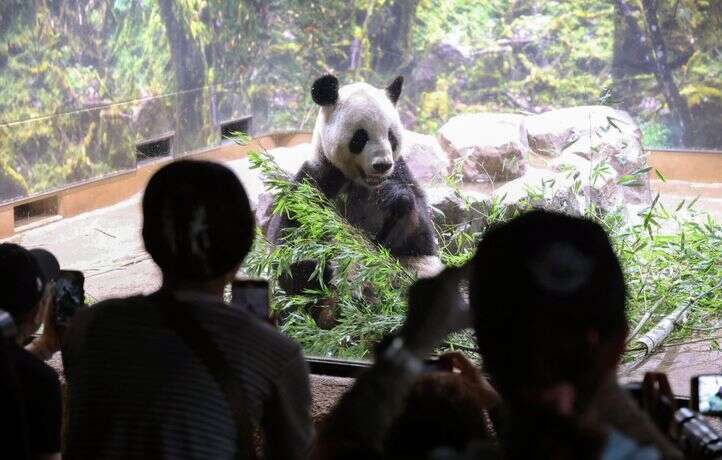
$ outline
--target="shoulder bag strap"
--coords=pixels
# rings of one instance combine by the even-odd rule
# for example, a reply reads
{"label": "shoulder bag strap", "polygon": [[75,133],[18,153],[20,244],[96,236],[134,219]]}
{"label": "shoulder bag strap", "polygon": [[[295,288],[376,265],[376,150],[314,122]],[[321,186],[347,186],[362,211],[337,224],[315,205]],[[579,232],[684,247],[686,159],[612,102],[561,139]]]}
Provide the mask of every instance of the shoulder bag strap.
{"label": "shoulder bag strap", "polygon": [[187,313],[187,305],[167,295],[158,295],[156,298],[160,303],[166,322],[191,349],[209,371],[220,387],[230,407],[237,431],[238,453],[239,458],[254,460],[258,457],[255,450],[254,432],[246,406],[246,396],[240,380],[236,377],[226,358],[207,331],[199,324],[193,321]]}

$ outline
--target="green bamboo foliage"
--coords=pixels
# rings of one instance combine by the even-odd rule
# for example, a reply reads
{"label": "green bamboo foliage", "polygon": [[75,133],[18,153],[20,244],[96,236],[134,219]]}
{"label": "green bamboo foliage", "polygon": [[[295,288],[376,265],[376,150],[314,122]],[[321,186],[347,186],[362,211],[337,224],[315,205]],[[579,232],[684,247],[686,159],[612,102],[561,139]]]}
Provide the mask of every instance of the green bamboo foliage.
{"label": "green bamboo foliage", "polygon": [[[374,343],[401,324],[405,311],[405,292],[414,279],[385,249],[373,244],[336,213],[334,206],[310,183],[295,184],[266,152],[250,154],[251,163],[262,173],[268,187],[277,197],[274,213],[287,213],[301,224],[286,234],[287,244],[272,248],[260,233],[256,246],[246,262],[248,273],[276,280],[293,262],[309,259],[318,261],[321,265],[333,263],[339,274],[320,292],[308,292],[302,296],[287,296],[278,287],[274,288],[275,308],[284,318],[282,329],[301,344],[308,354],[356,358],[367,358]],[[602,215],[588,207],[587,216],[600,222],[607,231],[624,268],[628,290],[628,316],[633,334],[630,338],[627,358],[631,360],[645,355],[647,350],[635,340],[653,330],[658,322],[693,298],[697,299],[663,339],[662,347],[696,338],[708,339],[711,347],[716,347],[716,330],[722,326],[722,289],[718,289],[722,276],[722,226],[710,218],[702,219],[694,213],[694,202],[683,202],[674,210],[667,210],[657,198],[629,222],[624,210]],[[487,206],[480,217],[484,225],[470,225],[460,228],[437,228],[441,259],[447,264],[460,265],[468,261],[488,225],[511,218],[524,210],[510,210],[498,199]],[[338,306],[338,325],[330,330],[321,330],[310,316],[309,307],[326,298],[332,298]],[[474,350],[474,341],[470,332],[452,335],[442,349]],[[530,195],[528,210],[534,201]]]}

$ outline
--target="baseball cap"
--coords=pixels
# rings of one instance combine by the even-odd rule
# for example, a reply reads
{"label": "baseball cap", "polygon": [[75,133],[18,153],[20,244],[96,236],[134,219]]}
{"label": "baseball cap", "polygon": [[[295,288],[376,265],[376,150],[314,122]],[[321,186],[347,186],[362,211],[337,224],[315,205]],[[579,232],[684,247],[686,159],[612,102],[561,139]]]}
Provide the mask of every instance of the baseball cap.
{"label": "baseball cap", "polygon": [[53,278],[57,261],[53,255],[43,250],[38,257],[31,252],[19,245],[4,242],[0,247],[0,292],[2,296],[0,300],[0,307],[9,312],[16,323],[22,322],[23,317],[36,306],[42,297],[46,284]]}

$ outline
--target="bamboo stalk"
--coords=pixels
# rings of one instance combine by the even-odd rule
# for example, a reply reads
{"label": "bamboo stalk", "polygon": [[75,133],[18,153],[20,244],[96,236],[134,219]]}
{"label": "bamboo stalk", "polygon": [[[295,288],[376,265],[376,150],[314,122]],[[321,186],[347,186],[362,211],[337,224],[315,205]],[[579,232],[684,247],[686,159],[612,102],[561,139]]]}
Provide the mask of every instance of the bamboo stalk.
{"label": "bamboo stalk", "polygon": [[711,293],[716,291],[722,287],[722,279],[714,287],[698,295],[685,304],[680,306],[660,320],[655,326],[636,341],[637,343],[641,343],[645,348],[644,354],[631,367],[634,369],[638,368],[666,339],[674,329],[675,324],[677,324],[685,313],[700,300]]}
{"label": "bamboo stalk", "polygon": [[635,327],[630,333],[627,338],[626,344],[630,344],[633,340],[656,311],[662,303],[665,297],[663,296],[656,301],[648,311],[644,313]]}

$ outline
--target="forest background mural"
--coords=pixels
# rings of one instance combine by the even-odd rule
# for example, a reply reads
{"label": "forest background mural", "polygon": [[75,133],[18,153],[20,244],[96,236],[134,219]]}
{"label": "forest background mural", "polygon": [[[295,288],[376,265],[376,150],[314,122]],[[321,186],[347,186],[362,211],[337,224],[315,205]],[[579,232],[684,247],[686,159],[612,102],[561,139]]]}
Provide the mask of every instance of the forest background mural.
{"label": "forest background mural", "polygon": [[136,142],[173,133],[173,155],[220,143],[219,125],[228,120],[252,114],[254,134],[311,128],[315,110],[309,98],[309,83],[318,75],[332,71],[344,81],[363,79],[380,86],[400,73],[408,81],[400,107],[408,128],[430,133],[455,114],[469,111],[536,112],[567,106],[606,103],[629,111],[641,126],[646,147],[722,148],[722,2],[715,0],[242,0],[5,0],[0,3],[0,203],[136,167]]}

